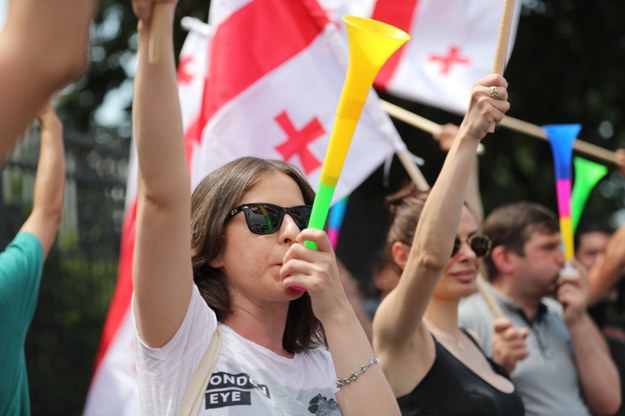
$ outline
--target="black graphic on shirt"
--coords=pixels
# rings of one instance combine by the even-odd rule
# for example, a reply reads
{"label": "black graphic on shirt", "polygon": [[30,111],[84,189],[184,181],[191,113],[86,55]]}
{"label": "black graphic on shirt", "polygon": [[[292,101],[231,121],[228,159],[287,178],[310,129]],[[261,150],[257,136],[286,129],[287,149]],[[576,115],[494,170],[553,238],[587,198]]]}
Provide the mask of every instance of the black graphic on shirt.
{"label": "black graphic on shirt", "polygon": [[317,416],[329,416],[340,415],[340,412],[337,401],[332,398],[328,399],[320,394],[318,394],[310,401],[308,409],[309,412]]}
{"label": "black graphic on shirt", "polygon": [[205,394],[206,409],[210,409],[224,407],[242,405],[251,405],[251,391],[256,390],[268,398],[272,398],[266,385],[255,383],[250,376],[244,373],[233,374],[222,372],[216,372],[211,375]]}

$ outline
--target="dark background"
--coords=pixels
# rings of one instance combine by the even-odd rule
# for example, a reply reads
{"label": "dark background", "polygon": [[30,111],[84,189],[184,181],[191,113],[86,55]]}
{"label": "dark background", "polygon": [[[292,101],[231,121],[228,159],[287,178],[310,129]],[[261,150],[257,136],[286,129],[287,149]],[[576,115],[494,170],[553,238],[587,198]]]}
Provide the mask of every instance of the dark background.
{"label": "dark background", "polygon": [[[135,21],[128,2],[102,1],[92,32],[91,65],[86,75],[61,95],[59,112],[65,125],[67,156],[74,161],[68,168],[68,181],[75,186],[75,228],[59,237],[46,263],[38,307],[26,344],[33,415],[72,415],[81,413],[93,369],[93,362],[105,316],[115,284],[124,201],[125,178],[130,140],[129,100],[120,100],[125,112],[120,120],[113,125],[102,123],[96,112],[112,96],[128,87],[128,70],[136,48]],[[625,146],[623,111],[625,96],[625,38],[624,34],[625,6],[621,1],[583,2],[571,0],[525,0],[514,49],[505,75],[510,85],[511,116],[537,125],[552,123],[582,123],[581,139],[611,150]],[[552,156],[548,143],[500,127],[484,141],[486,152],[480,158],[480,178],[483,201],[486,214],[499,205],[518,200],[537,201],[556,211],[556,201]],[[394,160],[386,187],[380,167],[350,197],[336,253],[359,280],[364,291],[371,296],[370,276],[374,252],[382,245],[386,223],[383,197],[409,180],[400,163]],[[12,159],[3,170],[0,207],[0,243],[3,247],[13,236],[30,211],[32,178],[37,153]],[[615,225],[625,221],[625,190],[622,180],[610,165],[610,172],[592,192],[584,216],[610,219]],[[411,151],[428,161],[421,169],[430,184],[434,184],[444,156],[430,135],[397,121],[396,127]],[[382,94],[384,98],[438,123],[460,122],[460,117],[440,110]],[[182,0],[178,7],[177,18],[192,15],[205,21],[209,4]],[[186,35],[178,28],[174,36],[178,52]]]}

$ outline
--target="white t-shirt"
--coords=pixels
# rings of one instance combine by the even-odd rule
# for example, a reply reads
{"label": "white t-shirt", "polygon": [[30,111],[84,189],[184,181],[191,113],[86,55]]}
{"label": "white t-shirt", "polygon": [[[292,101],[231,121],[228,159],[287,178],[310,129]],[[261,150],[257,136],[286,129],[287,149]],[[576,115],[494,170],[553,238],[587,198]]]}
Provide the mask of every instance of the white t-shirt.
{"label": "white t-shirt", "polygon": [[217,323],[215,312],[209,309],[195,285],[189,307],[180,328],[171,340],[161,348],[150,348],[137,337],[137,372],[142,415],[175,415],[193,374],[208,346],[211,338],[218,325],[222,338],[222,348],[209,381],[199,415],[223,416],[254,415],[312,415],[337,416],[341,414],[336,401],[336,376],[330,353],[324,347],[297,354],[291,359],[279,355],[242,337],[226,325]]}

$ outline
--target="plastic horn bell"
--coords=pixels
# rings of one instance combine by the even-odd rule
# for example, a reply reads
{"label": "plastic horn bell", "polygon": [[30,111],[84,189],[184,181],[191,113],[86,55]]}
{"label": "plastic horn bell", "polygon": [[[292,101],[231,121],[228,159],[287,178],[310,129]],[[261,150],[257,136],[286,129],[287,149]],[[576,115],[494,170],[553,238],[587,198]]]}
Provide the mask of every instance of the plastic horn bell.
{"label": "plastic horn bell", "polygon": [[582,127],[578,124],[564,124],[562,125],[547,125],[543,126],[547,134],[552,150],[555,166],[555,175],[559,217],[560,217],[560,230],[562,237],[564,248],[564,256],[566,261],[570,260],[574,257],[573,234],[573,229],[571,217],[571,163],[573,147],[573,143]]}
{"label": "plastic horn bell", "polygon": [[571,196],[571,210],[573,225],[573,231],[574,233],[578,225],[586,202],[590,193],[597,183],[607,174],[608,170],[606,166],[580,157],[575,157],[573,160],[574,165],[575,179]]}
{"label": "plastic horn bell", "polygon": [[[359,118],[375,77],[382,66],[394,52],[406,42],[410,37],[407,33],[390,25],[370,19],[352,16],[346,16],[342,18],[346,24],[349,47],[349,62],[346,78],[339,101],[335,120],[328,147],[322,167],[319,185],[313,205],[309,227],[322,230],[325,225],[333,195]],[[315,248],[313,242],[305,242],[308,247]]]}

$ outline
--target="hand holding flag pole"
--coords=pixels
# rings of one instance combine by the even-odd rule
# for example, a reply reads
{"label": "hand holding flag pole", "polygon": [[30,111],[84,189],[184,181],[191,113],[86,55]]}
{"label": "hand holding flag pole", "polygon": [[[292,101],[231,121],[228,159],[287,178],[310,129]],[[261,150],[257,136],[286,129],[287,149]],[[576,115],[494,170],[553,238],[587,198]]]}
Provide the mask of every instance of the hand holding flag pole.
{"label": "hand holding flag pole", "polygon": [[[408,34],[390,25],[370,19],[346,15],[343,19],[346,24],[350,48],[348,69],[345,83],[339,101],[334,124],[325,158],[322,167],[319,185],[313,205],[309,227],[322,230],[325,225],[330,205],[358,120],[374,79],[380,68],[394,52],[410,38]],[[315,248],[314,243],[306,241],[306,247]]]}

